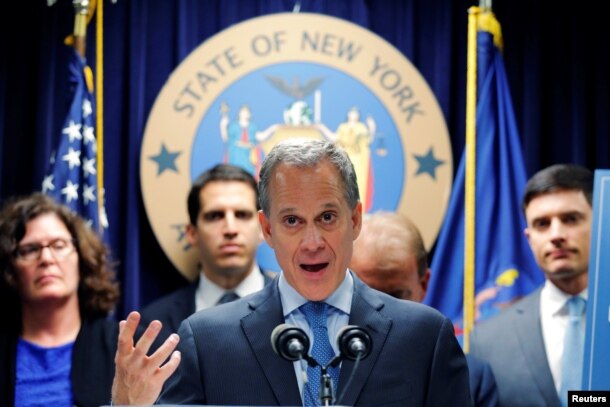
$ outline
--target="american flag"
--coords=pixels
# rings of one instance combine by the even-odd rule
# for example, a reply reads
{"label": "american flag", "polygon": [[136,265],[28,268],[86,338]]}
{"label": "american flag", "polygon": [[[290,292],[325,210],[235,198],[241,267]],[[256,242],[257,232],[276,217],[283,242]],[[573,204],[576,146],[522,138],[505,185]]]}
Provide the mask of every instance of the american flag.
{"label": "american flag", "polygon": [[72,99],[68,113],[64,123],[56,151],[51,154],[49,170],[42,183],[42,190],[84,217],[93,229],[101,233],[109,226],[103,205],[103,191],[98,186],[97,167],[97,142],[95,131],[93,88],[91,71],[77,51],[73,49],[69,70],[70,76],[69,80]]}

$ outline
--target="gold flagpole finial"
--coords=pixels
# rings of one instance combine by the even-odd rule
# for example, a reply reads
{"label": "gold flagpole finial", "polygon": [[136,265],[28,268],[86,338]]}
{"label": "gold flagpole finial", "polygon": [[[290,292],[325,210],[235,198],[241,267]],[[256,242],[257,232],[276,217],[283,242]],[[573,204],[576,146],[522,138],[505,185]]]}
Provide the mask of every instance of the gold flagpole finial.
{"label": "gold flagpole finial", "polygon": [[69,46],[74,46],[78,53],[83,56],[85,55],[85,47],[87,26],[92,17],[95,10],[96,0],[73,0],[73,4],[75,11],[75,16],[73,33],[66,38],[64,42]]}

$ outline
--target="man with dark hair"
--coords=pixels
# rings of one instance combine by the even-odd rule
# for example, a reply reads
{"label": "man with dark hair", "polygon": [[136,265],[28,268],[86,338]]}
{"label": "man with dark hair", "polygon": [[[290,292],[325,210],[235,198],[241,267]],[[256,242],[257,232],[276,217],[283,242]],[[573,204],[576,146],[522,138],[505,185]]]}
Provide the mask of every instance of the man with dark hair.
{"label": "man with dark hair", "polygon": [[[139,321],[139,315],[133,311],[120,325],[113,395],[114,404],[149,404],[155,401],[168,404],[253,405],[300,405],[311,406],[329,403],[354,406],[471,406],[466,360],[453,333],[452,323],[436,310],[419,303],[399,300],[370,288],[348,270],[355,240],[361,229],[362,209],[354,168],[346,153],[333,143],[317,140],[290,139],[275,145],[262,164],[259,187],[261,207],[259,218],[266,241],[274,250],[282,271],[276,279],[262,290],[243,299],[196,313],[182,323],[177,335],[173,333],[151,357],[146,355],[160,328],[159,321],[153,321],[140,340],[134,344],[133,335]],[[275,353],[271,338],[285,323],[300,329],[312,339],[309,352],[321,366],[328,367],[323,377],[320,366],[311,366],[302,359],[286,360]],[[341,363],[329,365],[341,351],[336,339],[347,325],[355,325],[368,332],[371,339],[370,354],[361,361],[359,357],[336,359]],[[166,380],[161,397],[157,399]]]}
{"label": "man with dark hair", "polygon": [[[410,220],[398,213],[381,211],[364,215],[361,233],[354,243],[354,251],[349,268],[369,286],[400,299],[423,302],[426,294],[431,273],[427,259],[427,252],[419,230]],[[498,402],[498,392],[490,366],[479,359],[466,354],[469,370],[471,394],[475,407],[496,407]]]}
{"label": "man with dark hair", "polygon": [[522,205],[527,223],[525,234],[538,264],[545,275],[546,280],[543,286],[498,315],[476,326],[471,336],[471,353],[489,362],[496,378],[502,406],[531,406],[536,405],[553,407],[567,404],[567,390],[579,390],[582,382],[582,358],[584,349],[585,305],[587,298],[589,258],[592,210],[593,174],[588,169],[574,165],[558,164],[539,171],[527,182]]}
{"label": "man with dark hair", "polygon": [[193,283],[153,302],[142,311],[142,322],[147,325],[153,320],[159,320],[163,323],[162,333],[158,339],[164,340],[172,333],[177,331],[181,322],[196,311],[239,298],[260,290],[275,276],[268,272],[261,272],[255,261],[256,250],[262,241],[262,235],[258,221],[258,191],[256,181],[249,173],[240,167],[228,164],[218,164],[201,174],[192,184],[187,201],[189,223],[186,227],[186,240],[199,252],[200,277]]}

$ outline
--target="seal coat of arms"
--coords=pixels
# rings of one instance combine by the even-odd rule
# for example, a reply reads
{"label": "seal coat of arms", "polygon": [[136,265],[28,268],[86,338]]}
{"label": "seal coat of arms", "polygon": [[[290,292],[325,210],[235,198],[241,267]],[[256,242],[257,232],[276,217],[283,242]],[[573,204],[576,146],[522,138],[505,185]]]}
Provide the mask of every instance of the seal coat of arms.
{"label": "seal coat of arms", "polygon": [[[219,162],[230,162],[241,166],[256,176],[265,155],[275,143],[289,137],[323,138],[339,144],[348,152],[356,170],[363,207],[368,212],[379,210],[402,212],[418,225],[428,249],[432,246],[440,228],[450,196],[453,171],[451,147],[445,120],[435,97],[421,74],[398,50],[374,33],[347,21],[323,15],[302,13],[281,13],[255,18],[230,27],[201,44],[174,71],[159,94],[149,116],[142,145],[140,168],[143,199],[151,226],[162,248],[179,271],[189,278],[197,276],[196,256],[184,240],[184,227],[188,219],[185,202],[191,182],[204,170]],[[275,259],[270,248],[262,246],[257,259],[264,269],[276,269]]]}

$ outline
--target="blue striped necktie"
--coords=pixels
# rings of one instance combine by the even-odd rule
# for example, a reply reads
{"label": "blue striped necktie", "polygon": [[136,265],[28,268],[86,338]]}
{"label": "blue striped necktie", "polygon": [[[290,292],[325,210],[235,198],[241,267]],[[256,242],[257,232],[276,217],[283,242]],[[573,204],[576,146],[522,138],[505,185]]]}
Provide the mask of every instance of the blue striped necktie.
{"label": "blue striped necktie", "polygon": [[[326,366],[335,355],[329,340],[327,325],[327,313],[328,305],[323,302],[309,302],[300,307],[301,311],[303,312],[314,335],[311,353],[312,357],[322,366]],[[314,367],[308,366],[307,372],[308,380],[308,384],[303,388],[305,406],[316,406],[320,405],[320,398],[319,398],[321,374],[321,367],[318,366]],[[332,379],[334,389],[338,389],[339,367],[328,368],[328,372]]]}

